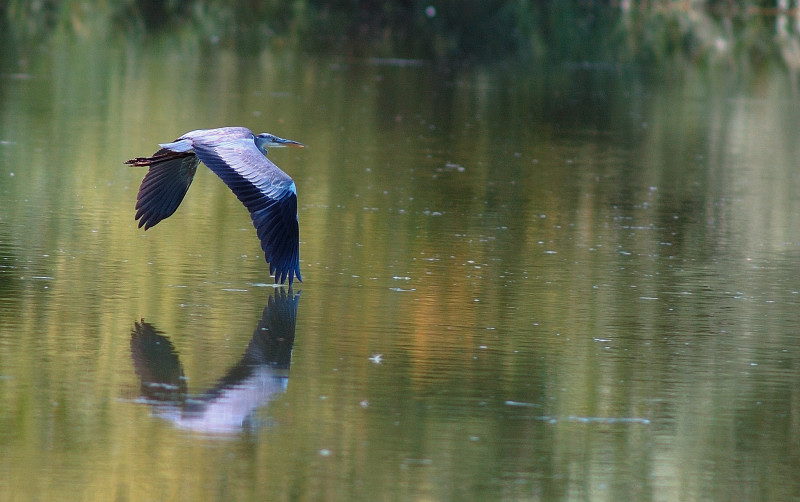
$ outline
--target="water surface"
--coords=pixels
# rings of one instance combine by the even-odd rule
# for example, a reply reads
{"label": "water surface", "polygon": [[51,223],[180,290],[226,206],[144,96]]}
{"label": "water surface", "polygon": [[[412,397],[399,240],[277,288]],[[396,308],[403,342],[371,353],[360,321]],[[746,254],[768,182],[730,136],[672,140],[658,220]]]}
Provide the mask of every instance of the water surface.
{"label": "water surface", "polygon": [[[320,57],[281,49],[242,56],[223,48],[153,42],[148,45],[59,40],[34,49],[7,49],[0,75],[0,486],[9,500],[170,500],[788,500],[800,498],[797,310],[800,303],[800,222],[797,127],[800,110],[788,77],[779,69],[730,79],[727,69],[655,72],[633,67],[567,64],[534,69],[505,66],[449,68],[418,61]],[[305,150],[271,150],[272,159],[295,178],[299,195],[302,284],[275,290],[246,211],[213,173],[202,169],[177,213],[146,233],[135,226],[133,205],[144,170],[122,164],[191,129],[237,124],[304,142]],[[291,361],[269,358],[258,333],[294,333]],[[242,404],[227,411],[225,427],[192,427],[209,402]],[[292,308],[275,309],[273,325],[264,310],[295,297]]]}

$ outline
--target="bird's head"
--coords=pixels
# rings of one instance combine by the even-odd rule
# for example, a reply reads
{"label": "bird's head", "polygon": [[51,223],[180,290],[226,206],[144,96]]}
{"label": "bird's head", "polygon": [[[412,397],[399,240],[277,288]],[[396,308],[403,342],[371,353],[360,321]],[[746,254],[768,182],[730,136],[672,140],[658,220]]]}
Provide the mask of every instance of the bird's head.
{"label": "bird's head", "polygon": [[255,136],[255,140],[256,146],[266,154],[269,147],[289,147],[302,148],[305,146],[298,142],[278,137],[268,133],[261,133]]}

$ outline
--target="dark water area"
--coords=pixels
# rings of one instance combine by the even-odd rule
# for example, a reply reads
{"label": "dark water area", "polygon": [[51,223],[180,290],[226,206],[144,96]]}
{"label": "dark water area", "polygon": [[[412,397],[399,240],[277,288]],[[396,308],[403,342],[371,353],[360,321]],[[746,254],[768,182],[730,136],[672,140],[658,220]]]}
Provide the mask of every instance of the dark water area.
{"label": "dark water area", "polygon": [[[182,41],[141,44],[58,38],[42,47],[4,51],[0,78],[0,487],[8,500],[580,500],[791,500],[799,498],[800,348],[798,325],[800,239],[797,128],[800,106],[791,75],[778,67],[736,74],[726,67],[652,69],[633,65],[569,63],[536,67],[503,64],[448,67],[421,59],[334,57],[273,48],[250,56]],[[145,233],[134,222],[136,194],[145,170],[122,164],[192,129],[240,124],[305,143],[304,150],[270,150],[271,159],[294,178],[298,189],[302,283],[275,289],[247,212],[219,179],[203,166],[177,213]]]}

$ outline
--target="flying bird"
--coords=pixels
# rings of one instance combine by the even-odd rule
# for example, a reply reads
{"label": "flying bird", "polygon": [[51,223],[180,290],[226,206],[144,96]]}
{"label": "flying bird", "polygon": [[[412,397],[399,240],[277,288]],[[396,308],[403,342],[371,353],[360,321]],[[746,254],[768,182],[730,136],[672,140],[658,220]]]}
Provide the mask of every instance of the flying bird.
{"label": "flying bird", "polygon": [[139,226],[146,230],[173,214],[180,204],[193,180],[198,164],[202,162],[221,178],[249,211],[267,261],[276,283],[288,281],[291,286],[295,277],[302,282],[299,264],[299,236],[296,188],[293,179],[267,158],[267,147],[303,147],[303,144],[266,133],[256,134],[244,127],[224,127],[222,128],[190,131],[172,142],[158,145],[162,148],[151,156],[131,159],[125,164],[150,167],[138,191],[135,217]]}

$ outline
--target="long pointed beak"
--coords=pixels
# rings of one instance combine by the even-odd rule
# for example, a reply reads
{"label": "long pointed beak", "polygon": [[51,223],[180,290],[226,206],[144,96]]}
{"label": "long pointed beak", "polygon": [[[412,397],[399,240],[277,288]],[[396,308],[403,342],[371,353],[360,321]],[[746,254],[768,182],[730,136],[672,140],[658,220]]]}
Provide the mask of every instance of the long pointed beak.
{"label": "long pointed beak", "polygon": [[274,144],[269,146],[276,147],[282,147],[305,148],[303,144],[295,141],[276,137]]}

